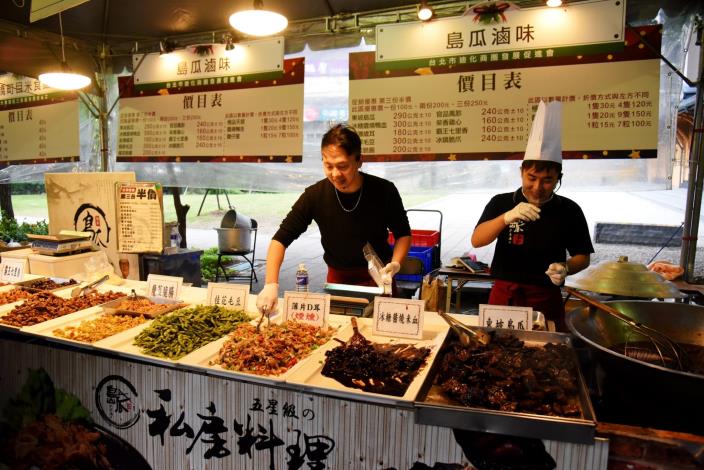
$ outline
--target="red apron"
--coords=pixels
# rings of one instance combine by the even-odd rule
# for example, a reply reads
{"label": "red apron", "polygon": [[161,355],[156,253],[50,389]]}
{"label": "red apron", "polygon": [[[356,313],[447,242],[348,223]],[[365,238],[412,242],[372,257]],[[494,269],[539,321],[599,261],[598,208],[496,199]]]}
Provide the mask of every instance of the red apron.
{"label": "red apron", "polygon": [[495,280],[489,298],[489,304],[496,305],[522,306],[531,307],[535,310],[541,312],[545,315],[546,319],[555,322],[556,330],[562,332],[567,331],[565,323],[565,310],[560,288],[556,286],[539,286],[528,284],[524,284],[501,280]]}
{"label": "red apron", "polygon": [[[367,269],[363,267],[357,268],[334,268],[328,265],[327,283],[334,283],[364,286],[377,287],[376,282],[371,277]],[[397,295],[396,281],[394,280],[392,284],[392,297]]]}

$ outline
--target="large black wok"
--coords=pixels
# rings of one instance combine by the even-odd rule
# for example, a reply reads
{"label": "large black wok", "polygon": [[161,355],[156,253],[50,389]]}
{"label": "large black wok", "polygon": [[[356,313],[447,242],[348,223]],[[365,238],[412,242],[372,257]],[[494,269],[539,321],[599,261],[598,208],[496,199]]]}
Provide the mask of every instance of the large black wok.
{"label": "large black wok", "polygon": [[[566,318],[569,329],[589,346],[596,361],[599,393],[595,405],[598,420],[689,432],[704,435],[704,375],[674,370],[628,357],[611,349],[627,341],[628,325],[605,312],[589,307],[583,307],[568,312]],[[679,343],[704,346],[704,307],[680,303],[637,301],[615,301],[607,303],[635,320],[659,331]]]}

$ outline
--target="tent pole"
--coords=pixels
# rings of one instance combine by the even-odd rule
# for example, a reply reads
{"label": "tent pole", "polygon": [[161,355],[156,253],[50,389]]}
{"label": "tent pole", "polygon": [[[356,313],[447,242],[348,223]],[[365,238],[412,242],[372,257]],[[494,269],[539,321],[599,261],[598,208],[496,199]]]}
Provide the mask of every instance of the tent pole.
{"label": "tent pole", "polygon": [[696,17],[696,24],[697,44],[700,48],[698,78],[696,84],[696,96],[695,113],[693,127],[694,131],[689,158],[689,173],[687,197],[680,264],[684,269],[684,280],[691,283],[694,279],[694,270],[700,213],[702,201],[702,191],[704,184],[704,153],[703,149],[704,117],[704,49],[703,36],[704,28],[700,17]]}

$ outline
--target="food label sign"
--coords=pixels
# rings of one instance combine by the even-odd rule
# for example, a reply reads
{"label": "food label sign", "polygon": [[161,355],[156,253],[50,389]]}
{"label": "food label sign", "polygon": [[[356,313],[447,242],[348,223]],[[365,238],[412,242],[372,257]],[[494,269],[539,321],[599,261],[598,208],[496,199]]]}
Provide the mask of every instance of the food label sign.
{"label": "food label sign", "polygon": [[182,277],[165,276],[161,275],[149,274],[147,281],[147,295],[153,297],[163,298],[165,299],[176,300],[180,298],[180,292],[183,281]]}
{"label": "food label sign", "polygon": [[225,308],[246,310],[247,304],[247,298],[249,290],[248,286],[244,284],[214,283],[208,283],[208,294],[207,296],[209,305],[221,306]]}
{"label": "food label sign", "polygon": [[485,327],[509,329],[522,330],[532,330],[532,321],[531,323],[533,309],[530,307],[522,307],[495,305],[480,304],[479,309],[479,325]]}
{"label": "food label sign", "polygon": [[319,327],[324,327],[327,323],[327,318],[329,314],[331,294],[319,294],[299,292],[284,292],[284,321],[290,320],[308,324]]}
{"label": "food label sign", "polygon": [[423,323],[424,301],[416,300],[411,300],[376,296],[374,302],[373,325],[373,334],[378,335],[422,339],[423,335]]}
{"label": "food label sign", "polygon": [[14,259],[6,257],[0,264],[0,281],[7,283],[10,283],[22,281],[24,273],[25,259]]}

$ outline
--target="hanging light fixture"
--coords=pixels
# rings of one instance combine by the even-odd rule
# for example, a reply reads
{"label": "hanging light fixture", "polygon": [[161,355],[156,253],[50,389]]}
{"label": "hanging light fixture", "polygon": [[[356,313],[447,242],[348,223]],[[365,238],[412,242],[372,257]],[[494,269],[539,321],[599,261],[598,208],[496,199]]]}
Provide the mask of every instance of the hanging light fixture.
{"label": "hanging light fixture", "polygon": [[431,19],[433,15],[433,11],[428,4],[426,0],[422,0],[419,7],[417,14],[418,18],[422,21],[427,21]]}
{"label": "hanging light fixture", "polygon": [[269,36],[283,31],[288,26],[288,21],[286,17],[278,13],[263,8],[263,0],[253,0],[253,9],[240,11],[236,12],[230,16],[229,21],[233,28],[245,34],[256,36]]}
{"label": "hanging light fixture", "polygon": [[558,7],[562,5],[562,0],[547,0],[546,5],[549,7]]}
{"label": "hanging light fixture", "polygon": [[84,75],[72,72],[68,66],[65,58],[64,41],[61,12],[59,12],[59,18],[61,42],[61,52],[62,56],[61,71],[55,72],[43,73],[38,76],[40,82],[54,89],[67,90],[76,90],[81,89],[87,86],[91,83],[91,79]]}

